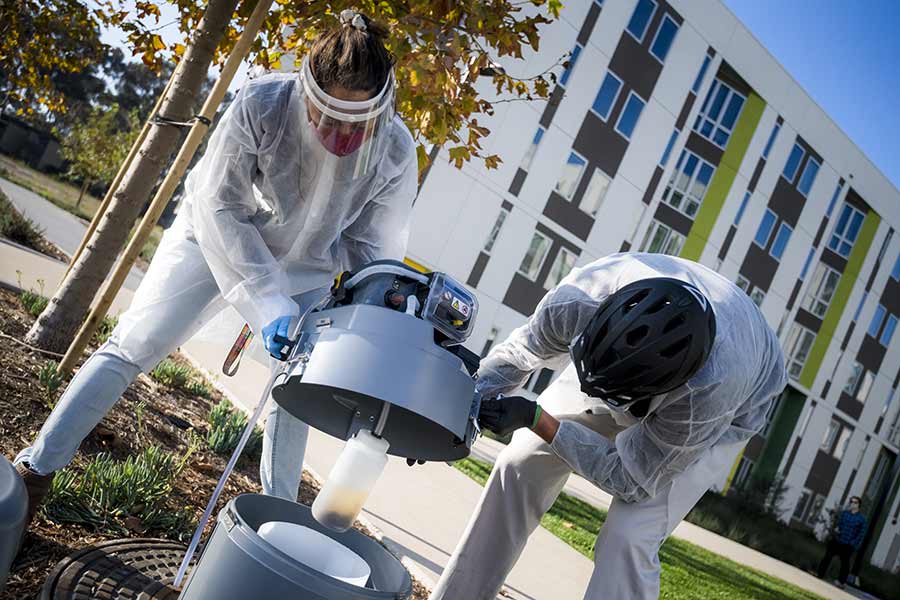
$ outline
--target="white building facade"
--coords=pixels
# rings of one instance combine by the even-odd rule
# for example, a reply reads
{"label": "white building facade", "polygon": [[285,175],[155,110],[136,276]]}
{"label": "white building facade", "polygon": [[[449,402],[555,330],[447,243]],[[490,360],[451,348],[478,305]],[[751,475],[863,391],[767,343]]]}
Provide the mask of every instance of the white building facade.
{"label": "white building facade", "polygon": [[[724,486],[745,484],[752,478],[783,477],[788,488],[783,507],[785,521],[814,526],[825,508],[844,504],[851,494],[861,496],[870,519],[882,498],[869,547],[873,563],[893,570],[900,561],[900,503],[897,472],[900,402],[895,400],[900,372],[900,339],[893,337],[900,313],[900,194],[726,7],[716,0],[574,0],[567,2],[559,20],[542,30],[541,52],[502,65],[513,74],[536,74],[572,51],[549,101],[499,103],[493,116],[479,120],[493,131],[484,146],[504,160],[494,171],[472,162],[458,171],[441,151],[424,178],[415,207],[408,259],[428,269],[447,271],[477,292],[481,309],[469,349],[482,354],[524,322],[543,295],[574,267],[622,250],[668,253],[699,261],[739,284],[752,297],[782,341],[790,377],[789,387],[773,407],[767,429],[751,441]],[[547,369],[531,378],[526,387],[539,393],[555,375]]]}

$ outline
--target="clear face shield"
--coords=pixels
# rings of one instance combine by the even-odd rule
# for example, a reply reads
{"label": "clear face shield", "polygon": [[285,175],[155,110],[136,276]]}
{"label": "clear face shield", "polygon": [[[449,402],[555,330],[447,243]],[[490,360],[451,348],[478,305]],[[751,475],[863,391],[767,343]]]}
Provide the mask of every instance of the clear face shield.
{"label": "clear face shield", "polygon": [[342,161],[341,170],[355,177],[363,176],[374,167],[388,141],[390,123],[394,115],[394,83],[393,74],[389,75],[383,87],[370,99],[359,101],[339,99],[326,93],[314,79],[308,57],[306,57],[300,74],[306,99],[307,125],[312,129],[323,148]]}

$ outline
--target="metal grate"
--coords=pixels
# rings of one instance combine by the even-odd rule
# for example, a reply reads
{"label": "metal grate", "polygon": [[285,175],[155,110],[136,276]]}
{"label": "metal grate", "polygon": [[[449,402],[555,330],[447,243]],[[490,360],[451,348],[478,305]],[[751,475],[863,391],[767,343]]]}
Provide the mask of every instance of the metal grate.
{"label": "metal grate", "polygon": [[171,584],[186,550],[186,546],[177,542],[155,539],[143,539],[137,538],[111,541],[80,550],[64,559],[53,569],[42,590],[41,600],[175,600],[179,593]]}

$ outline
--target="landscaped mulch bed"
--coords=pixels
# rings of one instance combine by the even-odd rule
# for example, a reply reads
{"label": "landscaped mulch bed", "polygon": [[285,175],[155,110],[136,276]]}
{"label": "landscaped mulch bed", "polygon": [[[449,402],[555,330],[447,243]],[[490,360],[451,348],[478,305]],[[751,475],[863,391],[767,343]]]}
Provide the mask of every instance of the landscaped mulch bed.
{"label": "landscaped mulch bed", "polygon": [[[83,444],[73,463],[76,468],[83,467],[92,456],[105,451],[121,459],[138,453],[149,445],[158,445],[179,456],[185,453],[193,435],[205,439],[209,409],[221,400],[220,393],[213,391],[210,398],[196,397],[158,383],[142,374]],[[0,335],[0,450],[11,460],[19,450],[31,443],[50,411],[49,402],[58,399],[64,386],[49,401],[45,389],[38,379],[38,373],[50,359]],[[65,556],[88,545],[123,537],[119,534],[99,532],[77,524],[54,522],[39,513],[26,537],[0,600],[20,600],[37,597],[52,567]],[[203,442],[191,457],[187,467],[178,479],[169,500],[171,509],[189,508],[198,520],[229,457],[214,454]],[[22,307],[16,294],[0,287],[0,331],[21,341],[34,319]],[[260,491],[257,461],[242,460],[230,478],[216,509],[216,515],[228,500],[242,493]],[[309,505],[316,496],[318,485],[305,471],[300,491],[300,501]],[[179,538],[179,534],[147,530],[132,521],[128,524],[135,538],[160,537]],[[429,593],[420,583],[414,582],[416,600],[425,600]],[[191,531],[182,531],[179,540],[186,542]],[[136,415],[141,403],[141,425],[139,430]],[[177,361],[186,360],[176,354],[170,358]],[[212,531],[213,523],[207,527],[206,536]]]}

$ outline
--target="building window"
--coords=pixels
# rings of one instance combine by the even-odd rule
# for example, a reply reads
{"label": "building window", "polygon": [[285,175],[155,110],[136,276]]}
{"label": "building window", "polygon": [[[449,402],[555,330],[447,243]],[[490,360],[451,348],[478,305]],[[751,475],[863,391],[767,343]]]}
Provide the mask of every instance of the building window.
{"label": "building window", "polygon": [[817,494],[809,507],[808,512],[804,520],[805,523],[810,526],[814,526],[818,520],[825,501],[825,496],[821,494]]}
{"label": "building window", "polygon": [[886,310],[883,305],[879,304],[876,309],[875,313],[867,331],[868,335],[874,338],[877,338],[886,314]]}
{"label": "building window", "polygon": [[572,71],[574,68],[583,46],[576,44],[573,49],[567,62],[568,63],[558,82],[560,86],[565,87]]}
{"label": "building window", "polygon": [[814,182],[820,167],[820,163],[813,158],[811,156],[807,161],[798,183],[797,187],[799,192],[805,197],[807,196]]}
{"label": "building window", "polygon": [[771,236],[777,217],[773,211],[767,209],[761,221],[760,225],[754,238],[754,242],[762,248],[765,249]]}
{"label": "building window", "polygon": [[528,390],[539,395],[548,387],[554,375],[554,371],[544,367],[539,373],[532,373],[524,386]]}
{"label": "building window", "polygon": [[519,268],[518,272],[534,282],[537,278],[550,247],[550,239],[546,236],[536,231],[533,236],[532,240]]}
{"label": "building window", "polygon": [[679,29],[678,24],[669,15],[665,15],[662,20],[657,30],[656,36],[650,47],[650,53],[660,61],[664,63],[672,44]]}
{"label": "building window", "polygon": [[781,259],[788,243],[793,229],[785,223],[781,223],[779,227],[770,251],[770,255],[774,257],[777,261]]}
{"label": "building window", "polygon": [[859,385],[863,373],[865,369],[859,362],[854,362],[851,368],[851,371],[847,381],[843,389],[843,392],[850,396],[854,396]]}
{"label": "building window", "polygon": [[527,172],[530,168],[537,149],[545,132],[544,127],[539,127],[536,132],[531,143],[527,149],[525,154],[520,164],[521,169]]}
{"label": "building window", "polygon": [[599,118],[605,122],[608,118],[614,104],[622,87],[622,81],[611,72],[607,72],[593,103],[591,109]]}
{"label": "building window", "polygon": [[705,195],[709,183],[714,172],[714,167],[687,150],[683,150],[680,156],[662,197],[665,202],[677,210],[692,218],[696,215]]}
{"label": "building window", "polygon": [[832,454],[834,458],[841,460],[845,454],[853,431],[850,427],[843,427],[835,444]]}
{"label": "building window", "polygon": [[814,273],[803,304],[803,308],[819,318],[824,318],[825,314],[836,289],[840,278],[840,273],[824,264],[825,263],[819,263]]}
{"label": "building window", "polygon": [[595,168],[587,187],[580,201],[580,209],[593,217],[597,214],[605,199],[610,183],[609,177],[599,168]]}
{"label": "building window", "polygon": [[836,204],[842,190],[843,185],[840,181],[835,190],[831,199],[826,213],[826,217],[830,218],[834,208]]}
{"label": "building window", "polygon": [[680,252],[686,238],[660,222],[653,220],[640,247],[641,252],[659,253],[677,256]]}
{"label": "building window", "polygon": [[552,288],[557,286],[569,273],[574,266],[577,258],[574,253],[564,248],[560,248],[559,252],[556,257],[550,270],[545,287]]}
{"label": "building window", "polygon": [[736,227],[740,222],[744,212],[747,206],[752,195],[752,194],[748,189],[745,193],[738,210],[733,223]]}
{"label": "building window", "polygon": [[640,43],[642,42],[650,21],[657,7],[656,3],[652,0],[638,0],[637,4],[627,27],[627,31]]}
{"label": "building window", "polygon": [[879,339],[880,344],[886,347],[890,346],[889,345],[893,334],[896,328],[897,322],[897,317],[889,313],[885,326]]}
{"label": "building window", "polygon": [[900,256],[899,254],[894,264],[892,269],[891,276],[894,280],[900,281]]}
{"label": "building window", "polygon": [[740,490],[748,480],[754,464],[753,461],[743,455],[740,460],[734,476],[732,480],[732,486]]}
{"label": "building window", "polygon": [[788,182],[793,183],[797,171],[805,153],[804,149],[799,144],[795,143],[785,165],[782,175]]}
{"label": "building window", "polygon": [[661,167],[665,167],[668,161],[670,155],[680,131],[676,128],[672,133],[667,144],[659,164]]}
{"label": "building window", "polygon": [[694,125],[694,130],[720,147],[724,148],[727,143],[744,102],[746,98],[717,78],[713,83]]}
{"label": "building window", "polygon": [[480,355],[482,359],[487,356],[492,347],[496,340],[499,335],[499,329],[496,327],[492,327],[488,335]]}
{"label": "building window", "polygon": [[780,397],[776,397],[770,404],[766,414],[764,427],[760,432],[760,436],[767,437],[773,423],[775,415],[780,404]]}
{"label": "building window", "polygon": [[845,203],[842,208],[837,222],[828,244],[829,249],[844,257],[848,257],[859,233],[864,217],[863,213],[850,205]]}
{"label": "building window", "polygon": [[482,251],[487,254],[490,254],[508,215],[509,211],[505,209],[501,209],[485,243]]}
{"label": "building window", "polygon": [[854,313],[853,322],[857,322],[859,318],[862,309],[867,299],[868,293],[864,291]]}
{"label": "building window", "polygon": [[750,293],[749,296],[756,306],[760,308],[765,298],[765,292],[758,287],[754,287]]}
{"label": "building window", "polygon": [[697,94],[701,86],[707,70],[711,62],[712,57],[707,54],[704,58],[703,62],[694,82],[692,86],[691,91]]}
{"label": "building window", "polygon": [[831,454],[840,433],[842,426],[840,422],[832,418],[825,432],[822,443],[820,445],[820,449],[828,454]]}
{"label": "building window", "polygon": [[809,489],[804,489],[801,493],[801,495],[795,507],[792,518],[802,522],[813,493]]}
{"label": "building window", "polygon": [[776,122],[766,144],[766,145],[762,154],[762,158],[767,159],[772,147],[773,146],[782,125]]}
{"label": "building window", "polygon": [[739,274],[736,281],[736,285],[742,290],[747,293],[749,293],[750,285],[751,285],[749,279]]}
{"label": "building window", "polygon": [[786,343],[786,352],[788,359],[788,375],[795,380],[799,378],[807,359],[815,337],[813,332],[794,322],[788,336]]}
{"label": "building window", "polygon": [[801,281],[805,280],[808,270],[810,266],[815,253],[815,248],[810,248],[805,262],[800,274],[799,278]]}
{"label": "building window", "polygon": [[554,190],[567,200],[571,200],[574,195],[586,167],[586,160],[574,152],[570,152],[569,156],[557,183]]}
{"label": "building window", "polygon": [[634,91],[631,90],[614,129],[629,141],[636,126],[645,103]]}
{"label": "building window", "polygon": [[855,397],[859,402],[864,403],[867,399],[874,383],[875,375],[873,371],[865,370],[862,375],[861,381],[856,392]]}

